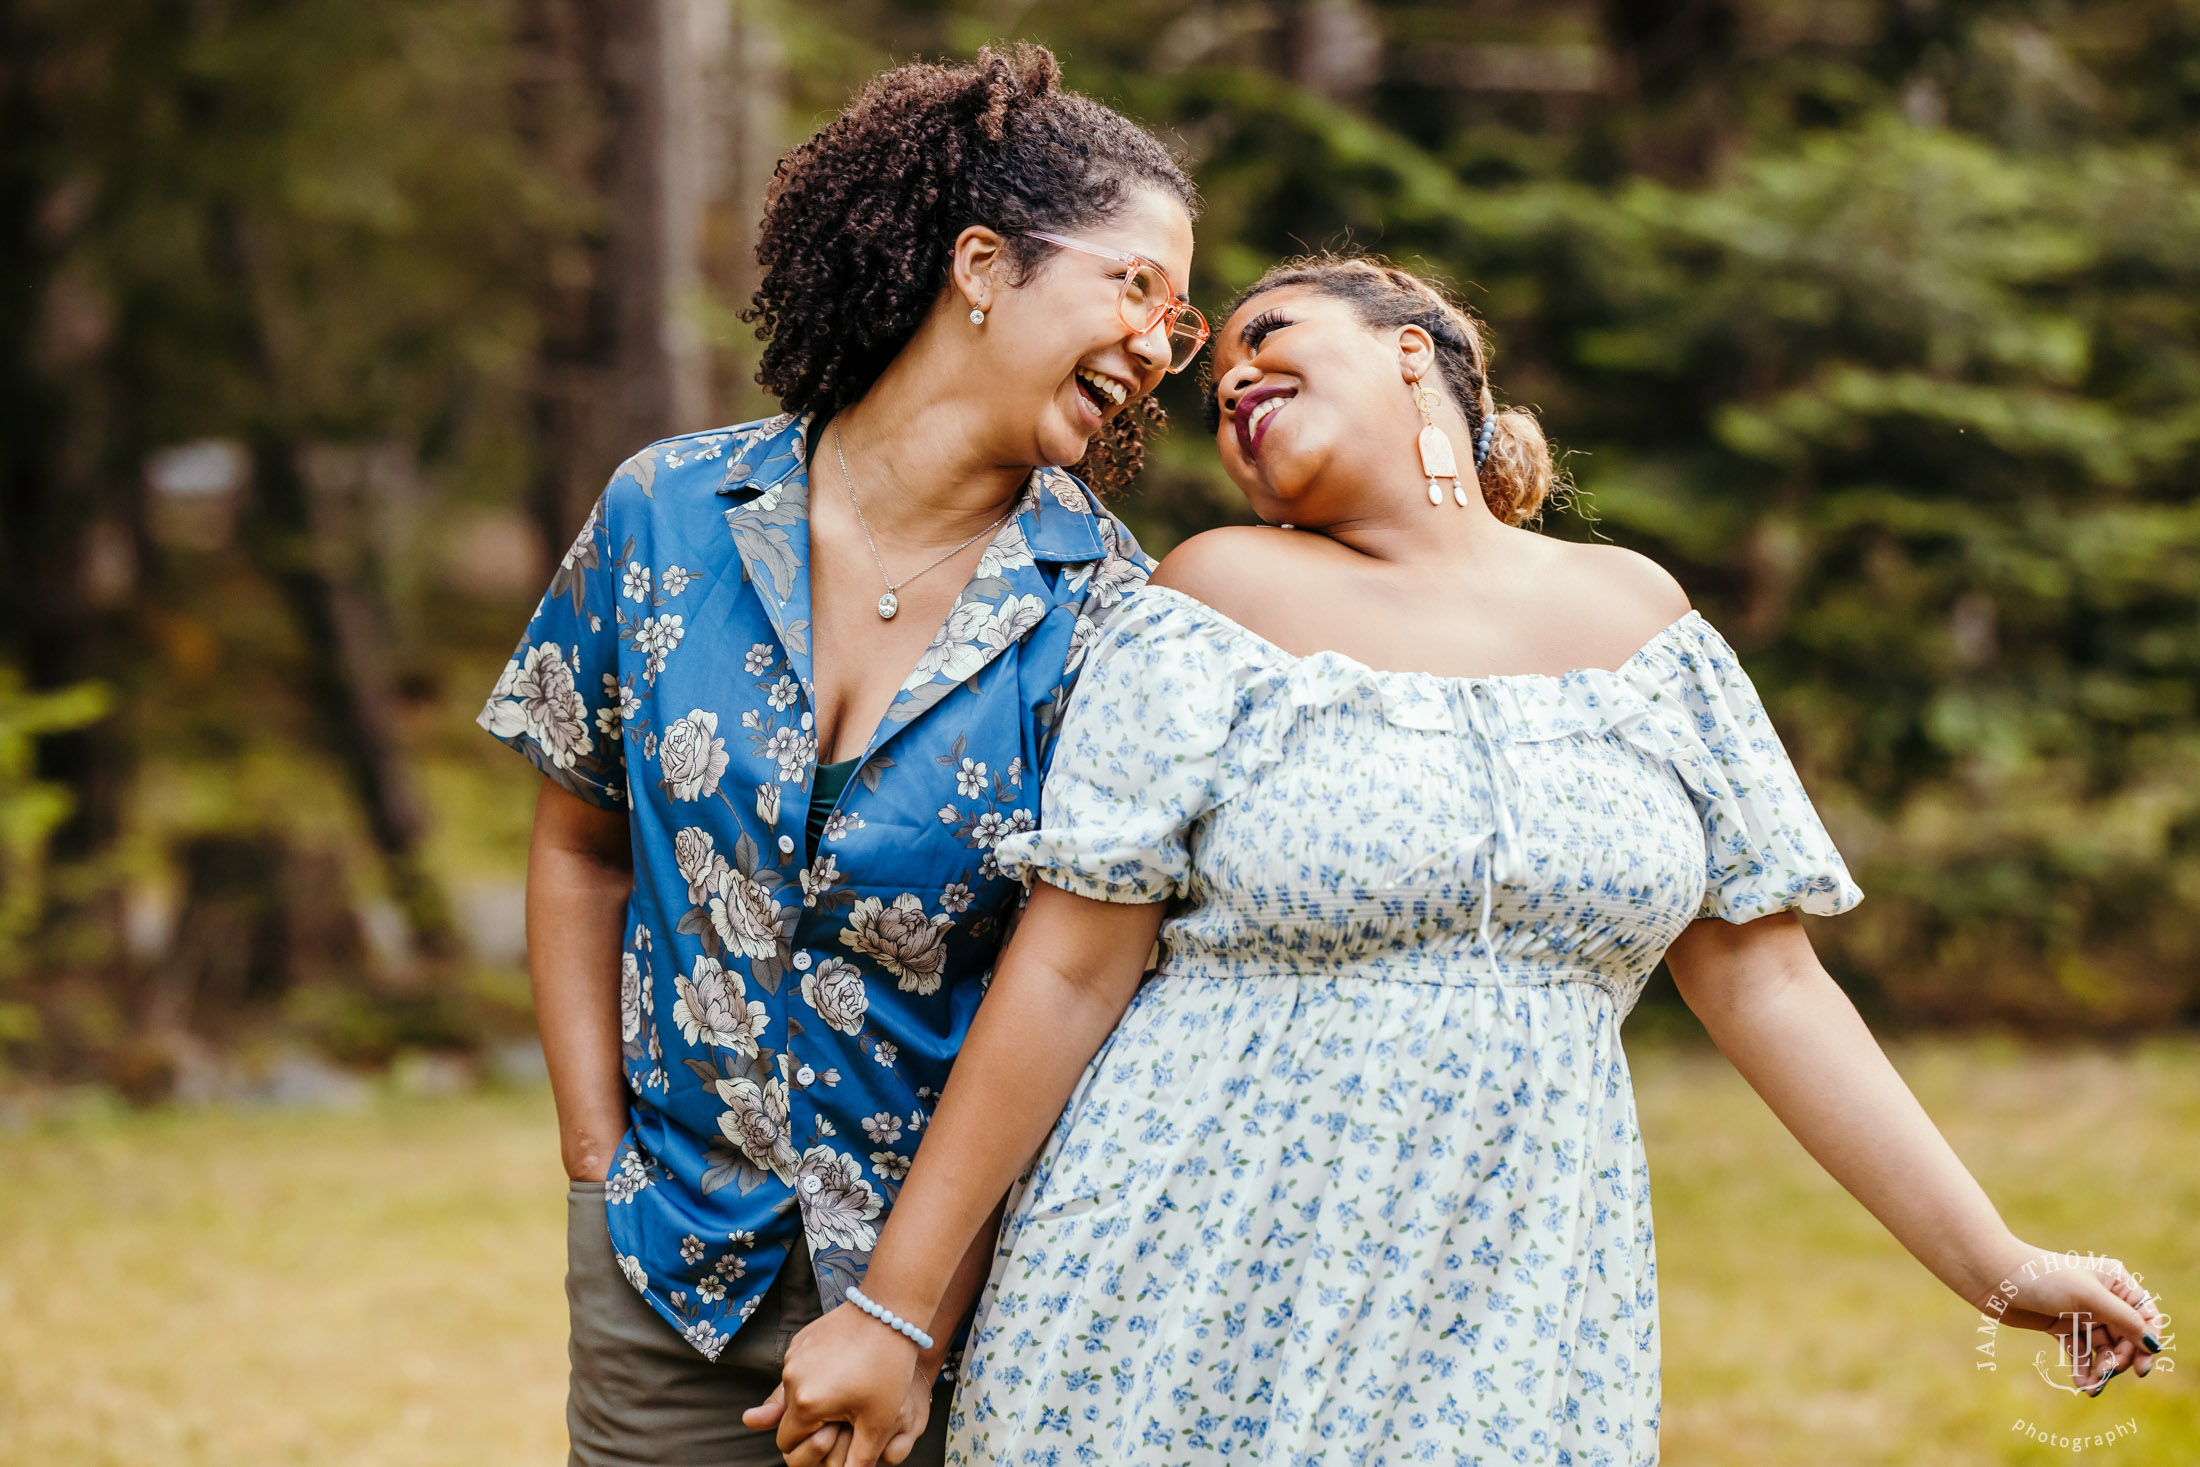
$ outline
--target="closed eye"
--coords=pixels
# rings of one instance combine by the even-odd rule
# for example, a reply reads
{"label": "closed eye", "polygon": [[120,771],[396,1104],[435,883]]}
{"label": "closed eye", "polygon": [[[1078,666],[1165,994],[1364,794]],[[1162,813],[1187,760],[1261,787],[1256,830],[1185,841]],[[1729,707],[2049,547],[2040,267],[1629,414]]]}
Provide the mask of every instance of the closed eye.
{"label": "closed eye", "polygon": [[[1276,331],[1295,324],[1278,309],[1271,309],[1260,314],[1247,323],[1237,334],[1247,353],[1256,352],[1264,340]],[[1223,412],[1221,397],[1224,385],[1217,382],[1205,398],[1204,415],[1209,435],[1219,431]]]}
{"label": "closed eye", "polygon": [[1240,340],[1247,352],[1257,351],[1264,340],[1276,331],[1295,324],[1278,310],[1268,310],[1250,321],[1240,330]]}

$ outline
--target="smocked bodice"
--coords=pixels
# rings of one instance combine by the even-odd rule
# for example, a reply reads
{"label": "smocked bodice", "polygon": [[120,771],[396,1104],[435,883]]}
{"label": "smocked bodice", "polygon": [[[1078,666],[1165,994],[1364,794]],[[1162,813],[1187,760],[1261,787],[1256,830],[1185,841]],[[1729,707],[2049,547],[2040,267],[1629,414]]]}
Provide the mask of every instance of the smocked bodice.
{"label": "smocked bodice", "polygon": [[1450,983],[1592,982],[1628,1006],[1669,942],[1702,914],[1740,921],[1785,908],[1837,912],[1861,898],[1799,784],[1758,698],[1726,642],[1694,611],[1669,625],[1618,669],[1476,678],[1377,670],[1334,652],[1294,656],[1181,592],[1149,587],[1106,631],[1093,654],[1042,798],[1041,828],[1002,845],[998,860],[1081,894],[1117,901],[1174,900],[1163,934],[1164,970],[1252,975],[1281,967],[1378,965],[1387,975]]}

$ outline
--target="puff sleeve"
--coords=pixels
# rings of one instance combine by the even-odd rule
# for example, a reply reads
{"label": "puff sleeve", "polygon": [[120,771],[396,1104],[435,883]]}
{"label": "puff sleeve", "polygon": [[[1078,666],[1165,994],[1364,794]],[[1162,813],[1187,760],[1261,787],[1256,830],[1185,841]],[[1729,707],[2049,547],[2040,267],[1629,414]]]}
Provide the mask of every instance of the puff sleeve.
{"label": "puff sleeve", "polygon": [[1864,898],[1804,788],[1753,684],[1732,649],[1709,623],[1692,613],[1632,672],[1650,728],[1636,732],[1637,741],[1654,742],[1679,773],[1703,822],[1706,855],[1705,890],[1698,915],[1741,923],[1787,909],[1828,916],[1855,907]]}
{"label": "puff sleeve", "polygon": [[1180,893],[1190,868],[1189,833],[1203,815],[1244,787],[1253,769],[1273,754],[1242,729],[1253,686],[1263,674],[1244,639],[1177,593],[1150,587],[1135,594],[1099,632],[1075,690],[1043,782],[1038,828],[1008,837],[994,851],[1002,871],[1028,881],[1035,878],[1088,898],[1131,904],[1169,900]]}

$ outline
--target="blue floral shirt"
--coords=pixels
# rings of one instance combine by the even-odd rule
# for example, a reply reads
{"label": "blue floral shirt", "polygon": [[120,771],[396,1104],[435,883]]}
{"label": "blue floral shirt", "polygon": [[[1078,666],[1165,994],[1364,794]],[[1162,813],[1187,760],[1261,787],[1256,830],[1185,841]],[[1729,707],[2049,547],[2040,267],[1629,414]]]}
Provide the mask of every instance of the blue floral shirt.
{"label": "blue floral shirt", "polygon": [[894,700],[811,853],[804,828],[816,760],[811,659],[806,418],[783,417],[653,444],[620,467],[563,562],[478,721],[583,800],[628,809],[634,857],[620,1002],[632,1117],[605,1194],[610,1231],[624,1274],[700,1353],[715,1359],[804,1235],[827,1308],[859,1279],[966,1031],[1022,889],[993,859],[1000,839],[1031,827],[1053,732],[1097,624],[1152,568],[1130,534],[1065,470],[1040,469]]}

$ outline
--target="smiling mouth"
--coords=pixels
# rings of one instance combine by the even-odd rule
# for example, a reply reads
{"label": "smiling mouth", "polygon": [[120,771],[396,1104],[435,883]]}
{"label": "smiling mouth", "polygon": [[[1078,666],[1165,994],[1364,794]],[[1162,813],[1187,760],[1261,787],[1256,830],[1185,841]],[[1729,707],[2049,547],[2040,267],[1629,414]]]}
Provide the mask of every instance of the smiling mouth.
{"label": "smiling mouth", "polygon": [[1129,388],[1122,382],[1079,366],[1074,375],[1078,387],[1098,413],[1104,416],[1109,410],[1121,407],[1129,398]]}
{"label": "smiling mouth", "polygon": [[1233,411],[1232,418],[1241,452],[1248,461],[1256,459],[1266,432],[1275,415],[1297,394],[1295,388],[1272,386],[1253,390],[1240,399]]}

